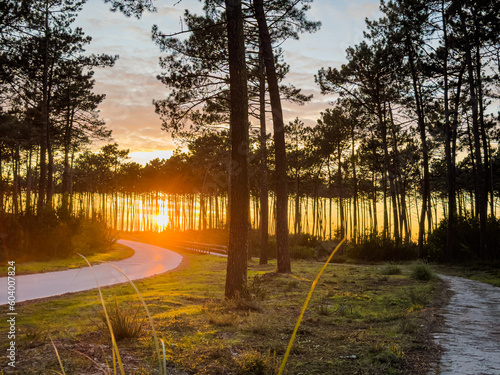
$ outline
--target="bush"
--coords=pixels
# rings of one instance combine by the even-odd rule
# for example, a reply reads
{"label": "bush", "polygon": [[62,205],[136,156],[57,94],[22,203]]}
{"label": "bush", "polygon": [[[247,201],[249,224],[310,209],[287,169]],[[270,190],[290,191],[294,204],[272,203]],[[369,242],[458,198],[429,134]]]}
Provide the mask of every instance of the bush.
{"label": "bush", "polygon": [[[288,242],[291,257],[297,259],[308,259],[314,257],[314,249],[319,242],[317,237],[307,234],[290,234]],[[249,255],[253,257],[259,257],[261,248],[260,234],[260,230],[251,230],[249,233]],[[277,244],[276,238],[274,235],[269,237],[268,243],[269,249],[268,258],[271,259],[276,258]],[[311,250],[306,250],[306,248],[311,248]],[[294,251],[297,256],[293,256]]]}
{"label": "bush", "polygon": [[[248,249],[250,257],[260,257],[261,245],[260,230],[254,229],[249,231],[249,240]],[[277,244],[275,236],[269,236],[268,243],[268,259],[276,259]]]}
{"label": "bush", "polygon": [[[430,259],[436,261],[455,261],[459,262],[468,261],[474,261],[479,259],[480,227],[478,217],[462,217],[456,218],[455,243],[455,247],[451,259],[448,259],[445,251],[446,247],[448,222],[447,218],[441,220],[438,227],[429,235],[426,249]],[[488,257],[492,259],[500,259],[500,219],[489,216],[487,223],[487,246],[489,250]]]}
{"label": "bush", "polygon": [[310,234],[304,233],[300,234],[290,234],[289,237],[289,245],[292,246],[296,245],[299,246],[315,247],[318,243],[319,241],[317,237]]}
{"label": "bush", "polygon": [[271,355],[271,352],[267,355],[263,355],[256,351],[246,351],[236,358],[237,374],[242,375],[248,374],[255,375],[268,375],[277,373],[278,366],[275,355]]}
{"label": "bush", "polygon": [[380,273],[383,275],[398,275],[402,273],[401,267],[399,265],[391,264],[386,264],[380,269]]}
{"label": "bush", "polygon": [[7,233],[7,238],[2,241],[3,250],[0,254],[8,259],[15,255],[17,261],[35,261],[67,257],[76,252],[87,254],[108,250],[115,241],[115,237],[112,231],[102,222],[73,216],[62,219],[54,210],[47,209],[38,216],[28,215],[1,215],[0,220],[0,232]]}
{"label": "bush", "polygon": [[113,230],[108,227],[104,222],[96,220],[80,220],[77,232],[73,237],[71,241],[75,252],[85,255],[90,255],[96,253],[102,252],[107,250],[117,241]]}
{"label": "bush", "polygon": [[66,257],[72,253],[71,238],[77,224],[75,220],[70,220],[63,222],[59,219],[55,212],[47,209],[37,217],[32,215],[3,215],[1,219],[1,229],[7,233],[7,238],[4,244],[5,248],[3,254],[9,257],[14,255],[18,261],[31,260],[43,260],[51,258],[59,258]]}
{"label": "bush", "polygon": [[417,259],[418,255],[418,249],[416,244],[412,243],[406,243],[397,245],[395,241],[389,239],[385,239],[379,236],[369,236],[357,244],[350,244],[346,252],[348,257],[355,260],[368,261],[400,261]]}
{"label": "bush", "polygon": [[314,248],[306,246],[296,245],[294,245],[290,247],[290,257],[293,259],[310,259],[314,258],[315,254],[315,252]]}
{"label": "bush", "polygon": [[422,262],[418,262],[413,266],[411,276],[414,280],[423,281],[429,281],[436,278],[436,276],[434,272],[428,264]]}

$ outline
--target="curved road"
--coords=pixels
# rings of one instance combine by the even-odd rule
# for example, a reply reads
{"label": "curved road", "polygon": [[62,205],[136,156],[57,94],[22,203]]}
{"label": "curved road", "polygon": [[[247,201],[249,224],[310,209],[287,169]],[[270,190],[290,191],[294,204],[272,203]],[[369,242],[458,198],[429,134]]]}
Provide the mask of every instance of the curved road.
{"label": "curved road", "polygon": [[[62,271],[16,276],[16,302],[19,302],[92,289],[98,287],[92,271],[94,271],[100,286],[108,286],[128,281],[124,275],[108,263],[92,266],[92,270],[88,267]],[[160,247],[138,242],[125,240],[121,240],[117,242],[133,249],[135,253],[131,258],[112,263],[119,268],[132,280],[136,280],[163,273],[176,268],[181,262],[183,257],[177,253]],[[0,305],[7,304],[7,277],[1,277],[0,282]]]}
{"label": "curved road", "polygon": [[439,276],[447,282],[453,295],[449,303],[444,310],[444,326],[441,332],[437,333],[433,336],[443,349],[439,365],[434,374],[447,375],[500,375],[500,288],[487,284],[458,277]]}

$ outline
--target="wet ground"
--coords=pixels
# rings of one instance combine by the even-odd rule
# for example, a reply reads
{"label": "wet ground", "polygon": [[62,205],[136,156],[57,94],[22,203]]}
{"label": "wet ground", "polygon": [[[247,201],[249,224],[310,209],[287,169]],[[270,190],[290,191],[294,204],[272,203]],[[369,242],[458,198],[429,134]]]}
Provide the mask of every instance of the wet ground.
{"label": "wet ground", "polygon": [[448,283],[450,289],[453,294],[448,305],[443,310],[443,324],[439,332],[434,335],[436,342],[442,347],[442,354],[438,367],[432,374],[451,375],[500,375],[500,288],[479,282],[458,277],[446,276],[440,277]]}

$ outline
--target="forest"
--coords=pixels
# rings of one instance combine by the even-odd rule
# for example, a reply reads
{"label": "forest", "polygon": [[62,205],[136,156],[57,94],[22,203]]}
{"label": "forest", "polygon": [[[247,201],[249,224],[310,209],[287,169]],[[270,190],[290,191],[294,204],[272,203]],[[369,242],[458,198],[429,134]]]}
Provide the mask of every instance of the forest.
{"label": "forest", "polygon": [[[280,45],[286,41],[319,30],[321,24],[306,17],[313,0],[204,1],[204,14],[184,13],[184,32],[166,35],[157,25],[152,30],[152,40],[162,52],[160,80],[169,96],[153,103],[166,131],[179,140],[181,146],[168,160],[155,159],[143,166],[128,160],[128,151],[114,142],[97,109],[106,96],[94,94],[94,69],[112,69],[118,56],[84,53],[92,38],[73,24],[85,1],[78,0],[1,1],[0,24],[0,63],[0,231],[10,237],[9,246],[33,232],[75,227],[77,220],[100,220],[116,230],[192,230],[219,229],[227,232],[230,255],[228,262],[245,258],[249,227],[260,231],[261,260],[266,261],[269,235],[277,237],[278,272],[289,272],[288,234],[307,234],[323,241],[348,238],[349,246],[382,243],[397,250],[411,247],[415,257],[446,261],[499,259],[500,139],[498,106],[500,81],[500,3],[495,1],[406,0],[381,2],[379,19],[367,20],[363,41],[346,49],[345,64],[321,67],[314,78],[322,94],[332,101],[318,116],[315,126],[306,126],[302,118],[284,119],[282,107],[287,102],[305,104],[312,99],[286,80],[290,69]],[[154,7],[147,1],[116,1],[110,1],[113,10],[137,17]],[[109,143],[96,150],[95,141]]]}

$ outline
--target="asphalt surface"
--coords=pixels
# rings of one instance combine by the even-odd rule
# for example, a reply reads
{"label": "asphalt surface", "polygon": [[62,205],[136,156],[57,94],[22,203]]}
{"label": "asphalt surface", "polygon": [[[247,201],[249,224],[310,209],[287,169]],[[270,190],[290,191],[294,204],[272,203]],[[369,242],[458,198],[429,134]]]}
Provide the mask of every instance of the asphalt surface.
{"label": "asphalt surface", "polygon": [[[97,288],[97,283],[101,286],[108,286],[128,281],[124,275],[108,263],[104,263],[91,267],[87,267],[62,271],[16,276],[15,283],[16,302],[31,300]],[[119,239],[118,243],[132,248],[136,252],[133,256],[124,260],[112,262],[115,266],[119,268],[132,280],[141,279],[175,269],[182,262],[182,256],[175,252],[160,247],[138,242]],[[0,280],[0,305],[6,304],[8,300],[8,278],[3,276]]]}

